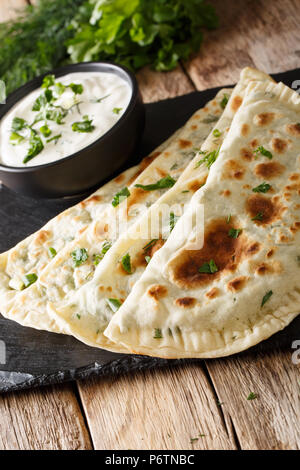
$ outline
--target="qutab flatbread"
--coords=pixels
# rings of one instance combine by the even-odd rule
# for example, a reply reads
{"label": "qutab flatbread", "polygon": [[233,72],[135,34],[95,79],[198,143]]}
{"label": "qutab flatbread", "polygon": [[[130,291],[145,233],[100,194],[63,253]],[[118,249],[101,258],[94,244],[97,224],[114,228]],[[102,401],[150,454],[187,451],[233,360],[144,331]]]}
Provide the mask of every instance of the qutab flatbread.
{"label": "qutab flatbread", "polygon": [[[220,154],[210,173],[205,187],[194,195],[189,209],[179,221],[165,244],[154,256],[140,280],[136,283],[126,301],[114,316],[104,334],[111,340],[129,348],[132,352],[154,356],[175,358],[188,357],[217,357],[231,354],[247,349],[285,327],[299,314],[300,306],[299,269],[300,215],[300,176],[299,169],[300,147],[300,96],[284,85],[265,82],[250,84],[221,149]],[[202,203],[205,209],[204,244],[199,250],[192,249],[195,235],[182,236],[184,226]]]}
{"label": "qutab flatbread", "polygon": [[[170,232],[195,192],[204,185],[210,168],[217,157],[219,148],[237,109],[236,102],[240,105],[246,88],[249,82],[256,78],[264,80],[270,80],[270,76],[251,69],[246,69],[242,72],[240,81],[234,90],[222,116],[201,148],[201,154],[196,156],[180,177],[175,185],[158,200],[127,232],[122,235],[109,251],[96,272],[93,280],[77,291],[65,305],[56,303],[48,304],[56,319],[65,323],[73,335],[88,344],[107,348],[111,347],[102,334],[104,327],[128,295],[146,268],[149,261],[163,245]],[[161,218],[160,232],[150,238],[145,238],[145,233],[156,217]],[[161,292],[154,292],[155,297]],[[127,266],[123,265],[126,259]],[[112,298],[114,305],[110,304]],[[169,210],[165,213],[166,206]]]}
{"label": "qutab flatbread", "polygon": [[[73,298],[74,293],[92,279],[97,268],[102,262],[112,244],[118,236],[113,230],[117,214],[129,224],[133,224],[141,214],[138,209],[146,211],[167,189],[169,185],[157,191],[146,192],[136,188],[135,184],[147,185],[166,178],[172,181],[177,179],[189,162],[195,155],[194,147],[202,144],[223,111],[221,104],[224,94],[230,94],[230,90],[224,90],[203,109],[196,112],[181,130],[143,161],[138,169],[131,172],[131,177],[125,179],[123,174],[110,184],[104,200],[107,205],[96,204],[92,217],[90,213],[84,224],[80,223],[90,205],[88,200],[81,203],[70,213],[64,213],[51,221],[46,227],[20,244],[14,249],[0,258],[2,272],[0,280],[1,289],[0,302],[0,310],[3,315],[26,326],[58,332],[70,333],[70,325],[61,321],[57,322],[49,305]],[[20,292],[12,289],[9,284],[12,276],[26,275],[28,272],[37,274],[39,280]],[[50,261],[48,250],[50,246],[55,248],[56,256]],[[64,244],[64,239],[69,233],[75,236],[74,240]],[[35,246],[36,239],[40,240],[41,257]],[[81,317],[78,312],[75,317],[78,321]],[[27,265],[28,259],[33,260],[32,264]],[[46,257],[45,265],[40,261]],[[137,206],[141,201],[143,206]]]}
{"label": "qutab flatbread", "polygon": [[[179,130],[162,144],[138,165],[125,171],[103,186],[90,196],[76,205],[66,210],[51,220],[42,228],[19,243],[15,247],[0,255],[0,313],[7,317],[7,312],[13,308],[15,301],[20,306],[27,297],[28,290],[22,291],[24,283],[24,276],[34,274],[39,279],[43,270],[48,266],[56,255],[66,248],[94,222],[100,219],[116,192],[120,191],[123,187],[132,183],[147,167],[170,143],[179,134]],[[33,311],[28,322],[28,326],[58,332],[62,331],[47,314],[46,309],[42,313],[39,309],[36,315]],[[38,303],[42,308],[44,292],[38,281],[34,286],[34,291],[39,293]],[[34,294],[29,294],[34,299]]]}

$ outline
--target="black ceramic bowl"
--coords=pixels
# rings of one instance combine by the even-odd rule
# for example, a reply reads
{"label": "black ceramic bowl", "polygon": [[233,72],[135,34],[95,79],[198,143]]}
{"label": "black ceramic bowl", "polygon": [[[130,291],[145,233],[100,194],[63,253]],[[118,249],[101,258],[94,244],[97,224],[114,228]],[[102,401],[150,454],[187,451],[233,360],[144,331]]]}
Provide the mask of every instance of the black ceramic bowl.
{"label": "black ceramic bowl", "polygon": [[[71,155],[55,162],[26,168],[22,167],[11,167],[0,163],[0,179],[5,185],[18,192],[35,197],[53,197],[70,196],[84,193],[104,181],[119,169],[133,153],[143,132],[145,116],[144,106],[139,91],[137,82],[133,74],[125,68],[111,63],[97,62],[89,62],[70,65],[49,72],[57,77],[76,72],[109,72],[117,75],[128,83],[132,91],[131,99],[125,112],[119,120],[107,133],[90,145]],[[0,106],[0,119],[20,100],[32,91],[41,86],[42,80],[47,73],[32,80],[8,96],[6,104]]]}

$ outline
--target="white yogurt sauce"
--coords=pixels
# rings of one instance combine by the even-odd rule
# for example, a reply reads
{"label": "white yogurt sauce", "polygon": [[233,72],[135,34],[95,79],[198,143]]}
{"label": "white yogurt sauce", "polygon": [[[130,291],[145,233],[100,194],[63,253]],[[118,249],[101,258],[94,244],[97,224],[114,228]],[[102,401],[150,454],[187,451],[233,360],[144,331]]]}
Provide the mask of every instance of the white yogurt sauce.
{"label": "white yogurt sauce", "polygon": [[[28,95],[17,103],[0,121],[0,162],[6,165],[16,167],[36,166],[60,160],[89,145],[105,134],[120,118],[125,111],[131,98],[131,90],[128,84],[122,79],[113,73],[89,72],[68,74],[55,80],[66,86],[72,83],[83,85],[83,93],[75,95],[71,88],[66,88],[61,96],[56,95],[54,86],[50,88],[57,98],[53,104],[67,108],[72,107],[63,120],[63,124],[59,124],[52,120],[45,120],[52,133],[48,137],[44,137],[38,129],[45,124],[44,120],[33,125],[45,148],[27,163],[22,163],[28,152],[30,129],[25,129],[16,132],[24,137],[23,141],[13,146],[11,139],[13,118],[17,117],[23,119],[31,125],[39,112],[32,111],[33,104],[40,95],[44,93],[45,89],[39,88]],[[92,132],[77,132],[72,130],[72,123],[84,121],[86,115],[95,128]],[[47,143],[47,140],[61,134],[60,138]],[[78,106],[73,106],[75,101],[79,101]],[[97,102],[100,98],[104,99]]]}

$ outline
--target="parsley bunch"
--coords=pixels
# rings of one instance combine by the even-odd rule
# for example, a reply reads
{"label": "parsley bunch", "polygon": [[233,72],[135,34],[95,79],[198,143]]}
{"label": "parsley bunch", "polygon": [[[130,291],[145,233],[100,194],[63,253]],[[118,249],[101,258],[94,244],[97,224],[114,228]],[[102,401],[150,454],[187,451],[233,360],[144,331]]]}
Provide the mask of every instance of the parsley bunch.
{"label": "parsley bunch", "polygon": [[111,60],[135,70],[150,63],[156,70],[165,71],[173,69],[180,59],[187,59],[192,52],[198,50],[203,40],[203,28],[211,29],[216,27],[218,23],[214,8],[203,0],[90,0],[90,4],[94,6],[90,19],[87,21],[77,16],[77,34],[68,41],[68,50],[72,62],[77,62],[93,60]]}
{"label": "parsley bunch", "polygon": [[203,28],[211,29],[216,27],[218,22],[214,8],[204,0],[40,0],[33,6],[29,6],[22,11],[17,19],[0,25],[0,79],[5,81],[8,93],[35,77],[63,64],[94,60],[106,60],[125,65],[134,70],[150,63],[158,71],[166,71],[174,68],[180,59],[186,60],[192,52],[198,50],[203,40]]}

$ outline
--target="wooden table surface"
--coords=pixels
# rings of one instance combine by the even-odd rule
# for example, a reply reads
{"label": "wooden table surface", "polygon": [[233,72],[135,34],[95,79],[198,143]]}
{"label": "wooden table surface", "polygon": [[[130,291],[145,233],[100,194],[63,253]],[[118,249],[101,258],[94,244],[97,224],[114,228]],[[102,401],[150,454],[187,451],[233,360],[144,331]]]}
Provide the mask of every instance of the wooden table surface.
{"label": "wooden table surface", "polygon": [[[299,366],[292,363],[292,349],[273,351],[262,356],[248,353],[243,356],[207,361],[194,365],[130,374],[117,378],[97,379],[9,394],[0,397],[0,449],[222,449],[300,449],[300,381]],[[271,73],[300,67],[300,0],[214,0],[221,22],[220,29],[207,33],[202,49],[194,58],[168,73],[157,73],[147,68],[137,73],[141,90],[146,103],[194,91],[235,82],[242,67],[249,65]],[[14,14],[14,5],[20,7],[26,0],[0,0],[0,21]],[[246,400],[250,392],[255,392],[259,397],[252,401]],[[201,434],[199,440],[190,441]]]}

